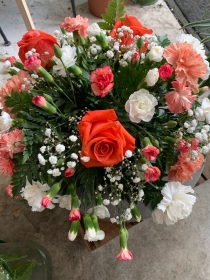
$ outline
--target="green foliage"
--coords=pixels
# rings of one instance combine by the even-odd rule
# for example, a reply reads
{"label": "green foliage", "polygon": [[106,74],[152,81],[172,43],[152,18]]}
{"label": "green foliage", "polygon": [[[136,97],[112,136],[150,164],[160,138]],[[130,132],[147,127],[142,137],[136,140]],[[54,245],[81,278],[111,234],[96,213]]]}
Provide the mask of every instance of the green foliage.
{"label": "green foliage", "polygon": [[27,92],[21,92],[21,94],[18,93],[14,91],[12,91],[10,95],[4,97],[5,99],[5,105],[8,107],[12,108],[11,113],[17,113],[22,110],[25,110],[26,108],[31,106],[32,100],[32,96]]}
{"label": "green foliage", "polygon": [[144,201],[143,201],[146,206],[150,204],[153,210],[154,209],[156,208],[158,203],[162,200],[163,197],[159,189],[156,189],[156,186],[150,183],[148,183],[144,189]]}
{"label": "green foliage", "polygon": [[99,22],[98,24],[102,29],[107,30],[112,30],[112,29],[114,25],[116,20],[118,19],[122,19],[122,18],[125,14],[125,7],[123,3],[123,0],[114,0],[110,1],[107,9],[106,10],[106,14],[103,14],[102,17],[103,18],[105,22]]}
{"label": "green foliage", "polygon": [[163,35],[165,36],[157,36],[158,42],[159,45],[164,48],[170,45],[171,42],[170,41],[167,36],[168,35]]}

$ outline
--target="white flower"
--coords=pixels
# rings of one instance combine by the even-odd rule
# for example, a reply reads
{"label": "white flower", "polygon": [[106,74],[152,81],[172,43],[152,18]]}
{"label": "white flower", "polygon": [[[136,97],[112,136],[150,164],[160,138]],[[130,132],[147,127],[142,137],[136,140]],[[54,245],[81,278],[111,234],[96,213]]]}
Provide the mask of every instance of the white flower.
{"label": "white flower", "polygon": [[100,184],[98,187],[99,192],[100,191],[104,190],[103,189],[103,188]]}
{"label": "white flower", "polygon": [[185,128],[189,128],[190,126],[191,125],[187,122],[185,122],[184,125]]}
{"label": "white flower", "polygon": [[74,231],[70,232],[69,230],[68,234],[68,238],[70,241],[74,241],[77,236],[77,233],[72,232]]}
{"label": "white flower", "polygon": [[119,184],[118,187],[122,192],[123,189],[123,184]]}
{"label": "white flower", "polygon": [[45,165],[46,163],[46,161],[43,156],[39,153],[38,156],[39,163],[42,165]]}
{"label": "white flower", "polygon": [[57,163],[57,157],[55,156],[50,156],[49,158],[49,162],[53,165]]}
{"label": "white flower", "polygon": [[208,154],[209,150],[209,147],[207,146],[203,146],[202,149],[202,153],[204,154]]}
{"label": "white flower", "polygon": [[[32,186],[27,180],[25,188],[24,187],[21,191],[21,196],[25,199],[26,199],[29,205],[30,206],[32,207],[32,211],[42,212],[45,208],[41,205],[41,201],[44,196],[46,195],[46,191],[47,191],[51,188],[46,184],[42,184],[38,181],[34,182],[33,180],[32,182]],[[48,208],[50,209],[52,209],[55,207],[51,202]]]}
{"label": "white flower", "polygon": [[141,201],[143,196],[144,196],[144,192],[141,188],[141,190],[139,190],[138,199],[136,200]]}
{"label": "white flower", "polygon": [[115,206],[119,204],[119,200],[116,199],[110,203],[114,206]]}
{"label": "white flower", "polygon": [[193,112],[190,108],[187,112],[188,114],[188,116],[193,116]]}
{"label": "white flower", "polygon": [[65,146],[61,144],[58,144],[58,146],[57,144],[55,148],[56,150],[59,154],[63,152],[64,150],[65,152]]}
{"label": "white flower", "polygon": [[40,149],[41,153],[44,153],[46,150],[46,146],[42,146]]}
{"label": "white flower", "polygon": [[10,129],[10,128],[12,124],[12,120],[10,116],[7,112],[2,111],[1,115],[0,116],[0,130],[1,132],[5,132]]}
{"label": "white flower", "polygon": [[76,166],[76,162],[72,161],[68,161],[70,162],[67,162],[67,167],[70,168],[74,168]]}
{"label": "white flower", "polygon": [[[67,69],[68,68],[76,63],[76,47],[72,47],[68,45],[61,48],[62,53],[62,57],[61,58],[63,62]],[[66,73],[62,63],[60,59],[54,56],[53,59],[56,63],[57,64],[53,66],[53,71],[58,73],[60,75],[64,77],[66,76]]]}
{"label": "white flower", "polygon": [[46,128],[45,132],[45,136],[50,137],[51,137],[51,129],[50,128]]}
{"label": "white flower", "polygon": [[191,121],[191,126],[196,127],[197,125],[197,121],[198,120],[194,119]]}
{"label": "white flower", "polygon": [[99,230],[96,232],[96,236],[97,240],[103,240],[105,237],[105,232],[103,230]]}
{"label": "white flower", "polygon": [[148,56],[151,61],[160,62],[162,60],[163,56],[163,54],[164,48],[163,48],[160,46],[152,46],[152,47],[149,52],[148,55]]}
{"label": "white flower", "polygon": [[120,181],[121,180],[121,176],[117,175],[116,174],[115,179],[116,181]]}
{"label": "white flower", "polygon": [[[98,206],[94,206],[94,212],[98,218],[99,217],[100,219],[109,218],[110,216],[110,214],[107,207],[103,205],[96,205]],[[93,214],[93,208],[89,208],[91,209],[88,209],[87,213],[91,214],[92,212]]]}
{"label": "white flower", "polygon": [[109,51],[106,52],[106,56],[110,59],[114,57],[114,53],[113,52],[109,50]]}
{"label": "white flower", "polygon": [[142,120],[146,122],[149,122],[152,118],[155,112],[155,107],[158,103],[156,98],[152,95],[145,89],[140,89],[140,90],[130,95],[129,99],[125,104],[125,110],[129,113],[129,117],[132,122],[138,123]]}
{"label": "white flower", "polygon": [[115,182],[115,177],[111,177],[110,180],[110,182]]}
{"label": "white flower", "polygon": [[[210,101],[207,97],[203,99],[201,108],[202,108],[204,118],[208,125],[209,123],[210,125]],[[198,117],[197,119],[199,120]]]}
{"label": "white flower", "polygon": [[84,239],[89,241],[89,242],[93,241],[97,241],[98,239],[96,237],[96,232],[94,228],[90,228],[86,229],[84,237]]}
{"label": "white flower", "polygon": [[90,161],[90,157],[86,156],[82,156],[84,157],[81,157],[81,160],[84,162],[89,162]]}
{"label": "white flower", "polygon": [[159,75],[158,68],[154,68],[154,69],[149,70],[146,76],[145,81],[147,84],[147,86],[154,86],[158,80],[159,79]]}
{"label": "white flower", "polygon": [[142,170],[145,171],[148,169],[148,165],[146,164],[142,164]]}
{"label": "white flower", "polygon": [[195,134],[195,138],[201,141],[202,139],[202,134],[198,132],[196,133]]}
{"label": "white flower", "polygon": [[68,210],[71,210],[71,203],[72,199],[71,195],[66,195],[58,197],[58,199],[59,207],[64,208]]}
{"label": "white flower", "polygon": [[52,170],[52,175],[55,177],[57,177],[61,175],[61,173],[59,169],[57,168]]}
{"label": "white flower", "polygon": [[78,160],[78,155],[76,153],[72,153],[71,156],[71,158],[76,160],[77,158]]}
{"label": "white flower", "polygon": [[109,205],[110,204],[110,200],[108,199],[104,199],[103,202],[104,205]]}
{"label": "white flower", "polygon": [[72,134],[69,138],[70,141],[75,142],[76,142],[78,138],[76,137],[78,136],[73,135]]}
{"label": "white flower", "polygon": [[135,177],[133,180],[134,183],[139,183],[141,179],[139,177]]}
{"label": "white flower", "polygon": [[89,25],[86,31],[89,37],[95,36],[100,34],[101,30],[101,29],[97,23],[92,23],[94,24]]}
{"label": "white flower", "polygon": [[0,74],[4,74],[8,73],[8,72],[10,69],[11,65],[10,61],[6,60],[3,64],[1,69]]}
{"label": "white flower", "polygon": [[205,129],[208,133],[210,129],[210,126],[208,125],[204,125],[203,127],[204,131]]}
{"label": "white flower", "polygon": [[157,208],[152,214],[153,220],[157,223],[162,225],[164,221],[167,225],[171,225],[175,223],[179,220],[186,218],[189,216],[192,210],[192,207],[196,200],[196,197],[186,193],[194,193],[194,190],[189,186],[182,185],[180,182],[169,182],[168,184],[167,182],[161,192],[163,196],[163,198],[159,204],[158,203]]}
{"label": "white flower", "polygon": [[125,152],[125,157],[129,158],[132,157],[132,151],[128,150]]}
{"label": "white flower", "polygon": [[114,218],[112,218],[110,219],[111,223],[115,223],[117,220]]}
{"label": "white flower", "polygon": [[54,171],[50,169],[46,172],[49,174],[52,174],[53,172]]}

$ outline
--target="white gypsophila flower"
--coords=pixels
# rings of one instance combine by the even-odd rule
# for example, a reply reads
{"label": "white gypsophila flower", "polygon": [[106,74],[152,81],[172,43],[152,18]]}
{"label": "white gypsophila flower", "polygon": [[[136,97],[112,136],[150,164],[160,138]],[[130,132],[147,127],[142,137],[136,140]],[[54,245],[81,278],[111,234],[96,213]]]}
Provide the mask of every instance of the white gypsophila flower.
{"label": "white gypsophila flower", "polygon": [[194,119],[191,121],[191,126],[196,127],[197,125],[197,121],[198,120]]}
{"label": "white gypsophila flower", "polygon": [[99,192],[100,191],[104,190],[103,189],[103,188],[100,184],[98,187]]}
{"label": "white gypsophila flower", "polygon": [[61,175],[61,173],[59,169],[57,168],[52,170],[52,175],[53,177],[57,177]]}
{"label": "white gypsophila flower", "polygon": [[87,33],[89,37],[96,36],[100,34],[101,30],[101,29],[97,23],[92,23],[94,24],[89,25],[87,29],[86,30]]}
{"label": "white gypsophila flower", "polygon": [[46,151],[46,146],[42,146],[40,149],[40,152],[43,153]]}
{"label": "white gypsophila flower", "polygon": [[48,174],[52,174],[53,172],[54,171],[50,169],[48,170],[47,171]]}
{"label": "white gypsophila flower", "polygon": [[202,134],[202,142],[207,142],[208,140],[208,135],[206,134]]}
{"label": "white gypsophila flower", "polygon": [[200,121],[204,121],[204,120],[208,123],[206,124],[210,124],[210,101],[207,97],[203,99],[202,103],[201,108],[203,112],[203,118],[200,116],[202,118],[198,119],[200,118],[196,118]]}
{"label": "white gypsophila flower", "polygon": [[110,200],[108,199],[104,199],[103,202],[104,205],[109,205],[110,204]]}
{"label": "white gypsophila flower", "polygon": [[130,209],[133,209],[134,207],[134,203],[132,203],[134,202],[130,203]]}
{"label": "white gypsophila flower", "polygon": [[68,161],[70,162],[67,162],[67,167],[70,168],[74,168],[76,166],[76,162],[72,161]]}
{"label": "white gypsophila flower", "polygon": [[185,128],[189,128],[190,126],[191,125],[187,122],[185,122],[184,125]]}
{"label": "white gypsophila flower", "polygon": [[66,195],[62,196],[59,196],[57,200],[57,203],[59,203],[59,207],[64,208],[68,210],[71,210],[71,203],[72,199],[71,195]]}
{"label": "white gypsophila flower", "polygon": [[78,137],[74,135],[71,135],[69,138],[70,141],[75,142],[77,141]]}
{"label": "white gypsophila flower", "polygon": [[159,204],[158,203],[157,208],[152,214],[153,219],[156,223],[161,224],[165,223],[164,222],[168,225],[172,225],[177,222],[177,221],[188,217],[192,211],[192,207],[196,201],[196,197],[192,195],[188,194],[189,193],[194,193],[194,190],[189,186],[182,185],[180,182],[175,182],[174,181],[166,183],[161,192],[163,196],[163,198]]}
{"label": "white gypsophila flower", "polygon": [[44,132],[45,136],[50,137],[51,137],[51,129],[50,128],[46,128],[45,133]]}
{"label": "white gypsophila flower", "polygon": [[116,199],[110,203],[114,206],[115,206],[119,204],[119,200]]}
{"label": "white gypsophila flower", "polygon": [[195,129],[195,127],[189,127],[187,130],[188,133],[193,133]]}
{"label": "white gypsophila flower", "polygon": [[152,46],[148,54],[148,56],[151,61],[160,62],[163,58],[163,54],[164,48],[163,48],[160,46]]}
{"label": "white gypsophila flower", "polygon": [[114,223],[118,221],[114,218],[112,218],[110,219],[111,223]]}
{"label": "white gypsophila flower", "polygon": [[88,209],[87,213],[90,214],[94,212],[94,214],[101,219],[108,218],[110,217],[110,214],[107,207],[103,205],[96,205],[98,206],[94,206],[94,210],[93,212],[93,208]]}
{"label": "white gypsophila flower", "polygon": [[144,191],[141,189],[139,190],[138,199],[136,200],[141,201],[144,195]]}
{"label": "white gypsophila flower", "polygon": [[[32,186],[27,180],[25,188],[24,187],[21,191],[21,195],[26,201],[27,199],[28,205],[32,207],[32,211],[42,212],[45,208],[41,205],[41,201],[42,199],[46,194],[46,192],[51,188],[46,184],[42,184],[38,181],[32,181]],[[51,202],[50,205],[49,204],[48,209],[52,209],[55,207]]]}
{"label": "white gypsophila flower", "polygon": [[208,146],[203,146],[202,149],[202,153],[204,154],[208,154],[210,149],[209,148]]}
{"label": "white gypsophila flower", "polygon": [[123,188],[123,184],[119,184],[118,186],[118,190],[119,188],[122,192]]}
{"label": "white gypsophila flower", "polygon": [[59,30],[55,30],[53,33],[55,37],[58,37],[59,36],[61,32]]}
{"label": "white gypsophila flower", "polygon": [[65,152],[65,146],[62,144],[58,144],[58,146],[57,144],[55,148],[56,150],[59,154],[63,152],[64,150]]}
{"label": "white gypsophila flower", "polygon": [[89,228],[87,229],[86,229],[84,237],[84,239],[90,241],[88,242],[96,241],[98,240],[96,236],[96,233],[95,228]]}
{"label": "white gypsophila flower", "polygon": [[121,180],[121,176],[117,175],[116,174],[115,179],[116,181],[120,181]]}
{"label": "white gypsophila flower", "polygon": [[190,108],[187,112],[188,114],[188,116],[193,116],[193,112]]}
{"label": "white gypsophila flower", "polygon": [[159,79],[159,75],[158,68],[154,68],[154,69],[149,70],[146,76],[145,81],[147,84],[147,86],[154,86],[158,80]]}
{"label": "white gypsophila flower", "polygon": [[46,161],[43,156],[39,153],[38,156],[39,163],[42,165],[45,165],[46,163]]}
{"label": "white gypsophila flower", "polygon": [[203,129],[207,131],[205,132],[209,132],[210,128],[210,126],[209,125],[205,125],[204,124]]}
{"label": "white gypsophila flower", "polygon": [[[63,62],[66,67],[67,68],[69,68],[71,66],[75,65],[77,57],[76,54],[76,47],[72,47],[68,45],[61,48],[62,53],[62,57],[61,58]],[[55,56],[53,58],[54,62],[55,60],[56,65],[53,66],[53,72],[58,74],[61,76],[66,77],[66,72],[62,63],[60,59]]]}
{"label": "white gypsophila flower", "polygon": [[106,52],[106,56],[110,59],[114,57],[114,53],[113,52],[109,50],[109,51]]}
{"label": "white gypsophila flower", "polygon": [[50,156],[49,158],[49,162],[53,165],[57,164],[57,160],[58,161],[56,156]]}
{"label": "white gypsophila flower", "polygon": [[128,221],[132,219],[132,214],[130,213],[126,214],[125,217],[126,221]]}
{"label": "white gypsophila flower", "polygon": [[97,52],[97,48],[93,47],[90,47],[90,52],[92,55],[96,55],[98,51]]}
{"label": "white gypsophila flower", "polygon": [[142,166],[141,166],[143,171],[146,171],[148,169],[148,165],[146,164],[142,164]]}
{"label": "white gypsophila flower", "polygon": [[0,116],[0,132],[5,132],[9,130],[12,124],[12,120],[10,116],[7,112],[2,111],[1,115]]}
{"label": "white gypsophila flower", "polygon": [[[110,180],[110,182],[115,182],[116,178],[115,180],[115,177],[111,177]],[[107,175],[107,177],[108,177],[108,176]]]}
{"label": "white gypsophila flower", "polygon": [[76,153],[72,153],[71,156],[71,158],[76,160],[77,158],[78,160],[78,155]]}
{"label": "white gypsophila flower", "polygon": [[152,118],[155,112],[155,107],[158,103],[156,98],[152,95],[145,89],[140,89],[140,90],[131,94],[128,100],[126,101],[125,106],[125,110],[129,113],[129,117],[131,121],[135,123],[139,123],[142,120],[146,122],[149,122]]}
{"label": "white gypsophila flower", "polygon": [[128,158],[132,157],[132,155],[133,155],[131,150],[127,150],[125,153],[125,157]]}
{"label": "white gypsophila flower", "polygon": [[84,162],[89,162],[90,161],[90,157],[86,156],[82,156],[84,157],[81,157],[81,160]]}
{"label": "white gypsophila flower", "polygon": [[139,177],[135,177],[133,180],[133,183],[139,183],[141,179]]}

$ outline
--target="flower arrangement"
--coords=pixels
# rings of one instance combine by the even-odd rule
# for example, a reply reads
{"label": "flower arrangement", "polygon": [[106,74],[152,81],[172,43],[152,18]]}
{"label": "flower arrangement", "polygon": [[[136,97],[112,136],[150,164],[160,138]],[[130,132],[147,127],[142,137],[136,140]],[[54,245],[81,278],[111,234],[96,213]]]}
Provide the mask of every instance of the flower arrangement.
{"label": "flower arrangement", "polygon": [[[183,34],[173,44],[165,37],[155,36],[152,30],[142,25],[137,18],[126,14],[121,0],[112,0],[104,16],[104,22],[88,25],[88,19],[80,16],[73,18],[67,17],[61,25],[61,31],[55,31],[54,36],[38,30],[28,31],[18,43],[20,63],[15,57],[8,57],[2,67],[12,75],[0,91],[1,105],[0,127],[1,131],[0,148],[0,172],[7,176],[12,176],[11,183],[6,189],[7,194],[12,197],[20,196],[26,200],[33,211],[42,211],[46,208],[53,209],[56,205],[69,210],[69,219],[71,223],[68,237],[72,241],[76,238],[81,218],[83,218],[85,229],[85,239],[92,241],[102,240],[106,234],[99,227],[98,218],[110,218],[111,222],[120,224],[120,241],[121,251],[116,257],[121,260],[131,260],[133,256],[127,248],[128,234],[126,222],[133,218],[140,223],[141,217],[137,203],[141,201],[155,209],[152,215],[155,222],[169,225],[189,216],[196,199],[190,186],[182,185],[201,167],[210,148],[210,101],[207,93],[209,82],[209,63],[201,43],[191,35]],[[114,209],[114,216],[110,217],[108,205]]]}

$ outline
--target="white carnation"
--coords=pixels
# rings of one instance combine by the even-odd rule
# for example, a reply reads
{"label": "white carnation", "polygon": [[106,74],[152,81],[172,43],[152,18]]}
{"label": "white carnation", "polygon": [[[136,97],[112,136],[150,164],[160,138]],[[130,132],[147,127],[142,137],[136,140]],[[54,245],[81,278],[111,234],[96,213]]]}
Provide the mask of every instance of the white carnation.
{"label": "white carnation", "polygon": [[162,60],[163,56],[163,54],[164,48],[163,48],[160,46],[152,46],[148,54],[148,56],[151,61],[160,62]]}
{"label": "white carnation", "polygon": [[10,116],[7,112],[2,111],[1,115],[0,116],[0,132],[5,132],[10,129],[10,128],[12,124],[12,120]]}
{"label": "white carnation", "polygon": [[89,25],[86,31],[89,37],[95,36],[100,34],[101,30],[101,29],[97,23],[92,23],[94,24]]}
{"label": "white carnation", "polygon": [[154,69],[149,70],[146,76],[145,81],[147,84],[147,86],[154,86],[158,80],[159,79],[159,75],[158,68],[154,68]]}
{"label": "white carnation", "polygon": [[[96,205],[98,206],[94,206],[94,212],[98,218],[99,217],[100,219],[109,218],[110,216],[110,214],[107,207],[103,205]],[[90,214],[93,213],[93,208],[91,208],[86,212]]]}

